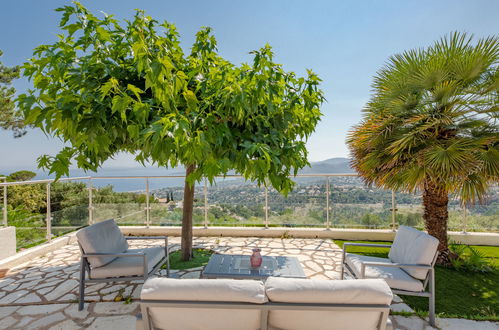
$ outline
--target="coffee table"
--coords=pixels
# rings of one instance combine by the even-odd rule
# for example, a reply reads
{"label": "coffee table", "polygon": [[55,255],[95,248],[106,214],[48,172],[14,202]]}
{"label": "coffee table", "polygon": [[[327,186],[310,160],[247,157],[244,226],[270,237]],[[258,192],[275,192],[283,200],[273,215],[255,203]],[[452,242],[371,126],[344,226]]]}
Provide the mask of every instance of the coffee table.
{"label": "coffee table", "polygon": [[262,266],[253,269],[250,265],[250,255],[213,254],[208,263],[201,274],[201,278],[220,278],[243,279],[256,279],[265,280],[268,276],[299,278],[307,278],[297,258],[296,257],[276,256],[263,256]]}

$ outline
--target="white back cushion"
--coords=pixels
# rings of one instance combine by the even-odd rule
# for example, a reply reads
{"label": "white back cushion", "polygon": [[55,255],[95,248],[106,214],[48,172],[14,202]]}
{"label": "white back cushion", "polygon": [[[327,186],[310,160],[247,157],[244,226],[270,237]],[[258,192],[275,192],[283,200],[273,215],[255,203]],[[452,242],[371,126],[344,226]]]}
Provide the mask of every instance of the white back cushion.
{"label": "white back cushion", "polygon": [[[233,302],[241,302],[259,304],[267,302],[263,282],[251,280],[211,279],[185,279],[151,278],[144,283],[141,293],[141,300],[169,300],[192,301]],[[194,309],[184,308],[153,307],[149,309],[149,314],[152,319],[154,327],[160,329],[232,329],[255,330],[260,328],[261,310],[237,309],[208,309],[198,308]]]}
{"label": "white back cushion", "polygon": [[[128,248],[128,244],[116,223],[112,220],[107,220],[92,225],[82,229],[77,232],[76,236],[85,253],[120,253],[125,252]],[[113,261],[116,257],[106,256],[101,257],[89,257],[88,260],[93,269],[95,268],[103,266]]]}
{"label": "white back cushion", "polygon": [[[310,303],[349,304],[371,304],[390,305],[393,295],[389,287],[384,280],[378,279],[344,280],[323,280],[276,278],[270,277],[265,284],[267,296],[271,302]],[[352,309],[351,311],[342,310],[336,311],[286,311],[270,310],[269,315],[269,328],[287,329],[375,329],[380,319],[381,313],[376,311],[364,311]]]}
{"label": "white back cushion", "polygon": [[[434,237],[426,233],[410,227],[404,226],[400,226],[397,232],[393,243],[389,253],[389,259],[394,263],[430,265],[434,257],[438,247],[439,241]],[[402,269],[415,278],[422,280],[426,278],[428,270],[411,268],[404,268]]]}

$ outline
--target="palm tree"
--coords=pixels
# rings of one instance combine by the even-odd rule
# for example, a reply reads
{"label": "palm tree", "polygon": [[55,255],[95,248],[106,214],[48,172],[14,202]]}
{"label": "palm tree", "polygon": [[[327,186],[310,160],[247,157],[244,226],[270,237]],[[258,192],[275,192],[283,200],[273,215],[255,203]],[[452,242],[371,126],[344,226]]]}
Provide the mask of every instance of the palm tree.
{"label": "palm tree", "polygon": [[453,256],[449,253],[447,235],[448,207],[449,197],[456,197],[464,204],[473,203],[486,197],[490,185],[499,180],[499,106],[499,40],[497,36],[481,39],[472,44],[473,37],[463,33],[455,32],[441,39],[426,49],[411,50],[391,57],[386,64],[374,77],[372,97],[365,107],[362,121],[350,131],[347,141],[352,154],[352,164],[367,184],[374,184],[381,187],[409,192],[421,191],[423,195],[424,219],[427,232],[440,240],[438,264],[448,265]]}

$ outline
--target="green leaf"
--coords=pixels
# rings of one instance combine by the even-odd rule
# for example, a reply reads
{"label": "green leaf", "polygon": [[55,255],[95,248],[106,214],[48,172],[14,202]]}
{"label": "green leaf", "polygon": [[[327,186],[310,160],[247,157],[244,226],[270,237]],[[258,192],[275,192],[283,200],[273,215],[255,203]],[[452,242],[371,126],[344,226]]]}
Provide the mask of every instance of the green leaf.
{"label": "green leaf", "polygon": [[119,112],[123,114],[131,102],[132,101],[130,97],[126,96],[121,96],[117,95],[113,97],[112,104],[112,113]]}
{"label": "green leaf", "polygon": [[75,11],[74,7],[69,6],[65,6],[63,7],[57,8],[56,11],[61,12],[63,12],[63,15],[60,21],[60,22],[59,26],[61,27],[65,26],[68,21],[69,21],[70,17]]}
{"label": "green leaf", "polygon": [[100,26],[97,26],[96,29],[96,31],[98,38],[104,41],[109,41],[111,40],[111,36],[109,32],[105,29]]}
{"label": "green leaf", "polygon": [[140,102],[140,98],[141,100],[140,94],[144,93],[141,89],[131,84],[128,84],[127,86],[127,90],[131,91],[136,97]]}
{"label": "green leaf", "polygon": [[117,88],[119,83],[118,83],[117,79],[113,78],[110,78],[106,83],[102,85],[100,89],[101,93],[101,101],[108,95],[110,91]]}
{"label": "green leaf", "polygon": [[139,136],[139,132],[140,130],[138,126],[132,124],[127,127],[127,130],[130,135],[131,138],[134,139],[138,138]]}
{"label": "green leaf", "polygon": [[77,31],[81,29],[82,27],[81,23],[73,23],[75,24],[70,24],[65,26],[64,29],[67,31],[69,36],[71,36]]}
{"label": "green leaf", "polygon": [[31,108],[28,114],[25,118],[26,125],[27,124],[34,124],[36,123],[38,118],[41,114],[42,113],[42,109],[40,107],[36,106],[36,107]]}
{"label": "green leaf", "polygon": [[186,90],[183,94],[185,99],[187,103],[187,106],[190,111],[196,110],[197,108],[198,101],[196,97],[195,93],[190,90]]}

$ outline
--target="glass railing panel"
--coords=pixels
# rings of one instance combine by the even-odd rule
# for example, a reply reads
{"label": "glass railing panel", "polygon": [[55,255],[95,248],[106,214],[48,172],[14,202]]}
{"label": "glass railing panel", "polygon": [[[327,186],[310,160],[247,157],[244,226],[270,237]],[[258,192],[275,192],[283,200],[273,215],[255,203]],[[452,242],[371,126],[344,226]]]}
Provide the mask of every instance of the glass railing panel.
{"label": "glass railing panel", "polygon": [[391,190],[384,190],[366,186],[359,177],[346,176],[344,177],[331,177],[331,215],[332,213],[331,227],[338,228],[363,228],[372,229],[391,228],[392,220],[392,194]]}
{"label": "glass railing panel", "polygon": [[[18,250],[28,248],[46,241],[47,237],[46,222],[46,211],[47,207],[46,190],[46,184],[27,184],[22,185],[9,186],[7,190],[7,225],[16,227],[16,241]],[[1,197],[3,202],[3,189],[0,189],[2,193]]]}
{"label": "glass railing panel", "polygon": [[47,234],[45,216],[43,215],[33,215],[21,209],[9,209],[8,218],[8,222],[9,226],[16,226],[16,242],[18,251],[40,244],[46,241]]}
{"label": "glass railing panel", "polygon": [[64,208],[57,211],[52,212],[52,233],[53,237],[57,237],[76,230],[88,225],[88,205],[77,205]]}
{"label": "glass railing panel", "polygon": [[110,219],[114,219],[119,225],[144,225],[146,221],[146,178],[106,178],[92,179],[92,222],[94,223]]}
{"label": "glass railing panel", "polygon": [[113,219],[120,225],[144,225],[145,221],[145,203],[131,203],[127,202],[119,203],[107,203],[103,202],[93,204],[93,218],[95,223],[111,219]]}
{"label": "glass railing panel", "polygon": [[87,180],[72,180],[70,181],[61,181],[50,184],[51,218],[51,230],[52,238],[60,236],[88,225],[89,192],[88,187]]}
{"label": "glass railing panel", "polygon": [[300,227],[326,227],[326,221],[327,217],[326,212],[326,177],[299,177],[292,180],[296,182],[294,188],[287,196],[282,195],[276,190],[272,188],[268,189],[269,209],[269,226]]}
{"label": "glass railing panel", "polygon": [[264,226],[265,216],[264,208],[265,202],[265,192],[264,188],[258,186],[256,183],[248,182],[241,178],[229,177],[225,178],[217,178],[212,186],[208,182],[208,225],[213,226]]}
{"label": "glass railing panel", "polygon": [[466,211],[460,206],[458,201],[454,200],[449,204],[449,230],[456,231],[474,231],[499,232],[499,186],[492,186],[487,195],[482,201],[478,201],[474,204],[467,206]]}
{"label": "glass railing panel", "polygon": [[[158,226],[177,226],[182,225],[184,185],[183,186],[184,179],[174,178],[169,178],[170,180],[163,183],[163,187],[152,190],[151,194],[150,203],[151,210],[150,215],[150,224]],[[194,198],[193,221],[193,225],[203,225],[204,211],[203,182],[194,184],[195,190]],[[156,178],[151,178],[150,181],[154,183],[157,187]]]}

